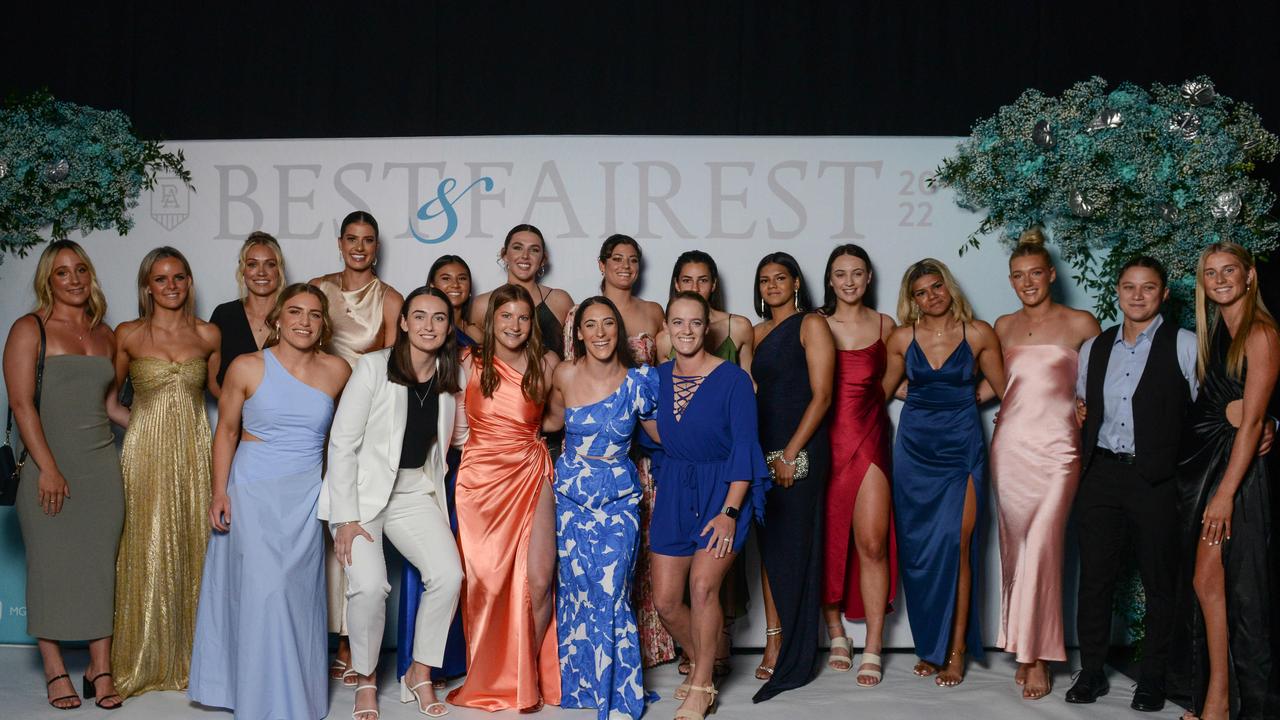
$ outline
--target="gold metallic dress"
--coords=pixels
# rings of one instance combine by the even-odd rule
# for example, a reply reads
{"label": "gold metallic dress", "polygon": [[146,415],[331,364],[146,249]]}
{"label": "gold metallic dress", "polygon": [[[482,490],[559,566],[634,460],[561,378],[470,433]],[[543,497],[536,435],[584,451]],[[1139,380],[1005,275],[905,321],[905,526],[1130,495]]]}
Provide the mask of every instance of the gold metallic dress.
{"label": "gold metallic dress", "polygon": [[125,498],[125,522],[118,553],[112,666],[118,691],[126,697],[153,690],[181,690],[187,686],[204,553],[210,533],[207,512],[210,496],[210,459],[211,439],[204,400],[208,361],[199,357],[179,363],[155,358],[138,358],[129,363],[134,392],[130,424],[124,440],[121,459]]}

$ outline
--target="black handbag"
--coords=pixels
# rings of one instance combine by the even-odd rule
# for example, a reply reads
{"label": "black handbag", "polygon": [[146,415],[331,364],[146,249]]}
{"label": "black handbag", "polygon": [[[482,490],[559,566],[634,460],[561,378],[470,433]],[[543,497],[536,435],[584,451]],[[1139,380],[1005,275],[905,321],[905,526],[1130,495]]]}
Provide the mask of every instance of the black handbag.
{"label": "black handbag", "polygon": [[[8,408],[4,444],[0,449],[0,506],[13,506],[16,501],[21,469],[27,458],[27,451],[25,446],[16,461],[11,441],[13,418],[12,408]],[[40,336],[39,354],[36,369],[36,380],[34,396],[34,404],[37,411],[39,410],[46,351],[46,337],[43,323],[37,315],[32,314],[38,325]]]}

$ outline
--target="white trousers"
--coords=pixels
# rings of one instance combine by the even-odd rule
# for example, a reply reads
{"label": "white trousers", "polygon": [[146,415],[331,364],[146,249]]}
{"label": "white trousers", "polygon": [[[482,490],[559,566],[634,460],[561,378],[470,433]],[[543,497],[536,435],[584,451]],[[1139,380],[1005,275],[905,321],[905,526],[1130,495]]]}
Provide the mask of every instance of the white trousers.
{"label": "white trousers", "polygon": [[362,675],[373,674],[379,657],[385,625],[387,601],[391,589],[383,549],[384,537],[392,542],[400,553],[420,571],[425,586],[416,616],[413,659],[432,668],[441,665],[450,626],[458,605],[463,572],[456,544],[447,515],[442,512],[435,496],[434,487],[420,468],[400,470],[386,507],[372,520],[359,523],[373,538],[373,543],[358,535],[352,545],[352,564],[345,568],[347,580],[347,620],[352,657],[352,669]]}

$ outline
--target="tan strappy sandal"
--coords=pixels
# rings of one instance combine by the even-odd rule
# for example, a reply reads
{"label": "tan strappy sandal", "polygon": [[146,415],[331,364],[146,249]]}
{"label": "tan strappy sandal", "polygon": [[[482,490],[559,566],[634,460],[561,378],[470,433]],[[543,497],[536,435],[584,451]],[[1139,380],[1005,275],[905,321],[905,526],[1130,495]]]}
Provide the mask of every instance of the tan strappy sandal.
{"label": "tan strappy sandal", "polygon": [[690,691],[697,691],[709,694],[711,699],[706,708],[702,713],[686,709],[678,709],[673,720],[704,720],[705,716],[714,713],[718,691],[714,686],[707,686],[690,686]]}

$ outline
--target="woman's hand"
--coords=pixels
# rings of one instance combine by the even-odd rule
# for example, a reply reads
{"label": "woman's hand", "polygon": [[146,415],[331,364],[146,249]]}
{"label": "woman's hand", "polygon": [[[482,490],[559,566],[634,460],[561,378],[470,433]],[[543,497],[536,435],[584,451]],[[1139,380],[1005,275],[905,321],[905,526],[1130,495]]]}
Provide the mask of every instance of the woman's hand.
{"label": "woman's hand", "polygon": [[55,516],[61,511],[65,499],[70,497],[69,488],[65,479],[57,468],[51,468],[47,470],[41,468],[37,486],[38,500],[42,510],[46,515]]}
{"label": "woman's hand", "polygon": [[228,496],[224,493],[215,493],[211,500],[208,513],[211,526],[213,530],[220,532],[228,532],[231,521],[231,504]]}
{"label": "woman's hand", "polygon": [[1211,545],[1219,545],[1225,540],[1229,540],[1231,533],[1231,520],[1234,502],[1234,498],[1219,491],[1214,493],[1207,505],[1202,518],[1202,539]]}
{"label": "woman's hand", "polygon": [[334,544],[335,554],[344,566],[350,566],[352,562],[352,546],[356,538],[362,536],[369,542],[373,542],[373,538],[359,523],[354,521],[341,524],[334,534]]}
{"label": "woman's hand", "polygon": [[776,459],[771,462],[774,476],[774,484],[779,487],[784,488],[790,488],[794,483],[795,467],[793,459],[791,464],[784,463],[785,452],[782,457]]}
{"label": "woman's hand", "polygon": [[1075,414],[1078,426],[1083,427],[1087,417],[1087,408],[1085,402],[1077,397],[1075,409]]}
{"label": "woman's hand", "polygon": [[705,525],[700,537],[706,537],[710,532],[710,537],[705,550],[709,553],[713,553],[717,559],[722,558],[733,551],[734,539],[734,534],[737,525],[736,521],[723,513],[719,514]]}

